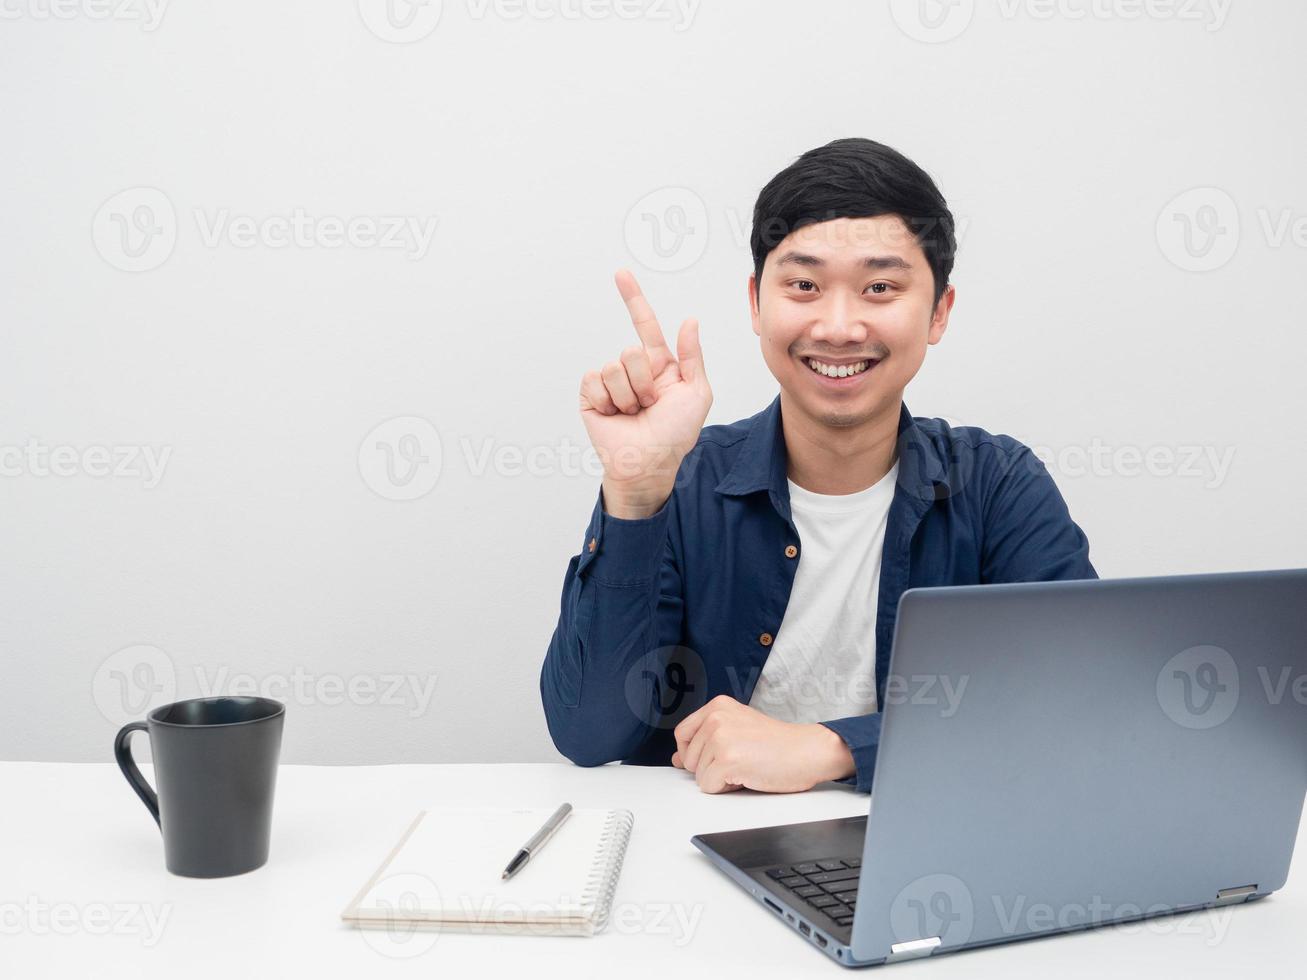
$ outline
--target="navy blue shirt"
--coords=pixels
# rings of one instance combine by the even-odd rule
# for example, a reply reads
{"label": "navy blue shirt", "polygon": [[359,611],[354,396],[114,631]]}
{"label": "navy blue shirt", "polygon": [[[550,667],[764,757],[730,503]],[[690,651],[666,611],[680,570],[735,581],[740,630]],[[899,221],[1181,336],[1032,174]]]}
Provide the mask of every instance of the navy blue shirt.
{"label": "navy blue shirt", "polygon": [[[747,704],[784,617],[803,546],[791,515],[779,394],[765,410],[745,420],[703,428],[696,445],[681,462],[673,492],[659,513],[632,521],[605,514],[601,489],[580,550],[567,567],[557,625],[542,668],[540,686],[548,729],[559,751],[578,765],[591,766],[618,760],[631,764],[668,765],[676,746],[672,730],[682,718],[721,693]],[[1050,474],[1030,449],[1011,437],[912,415],[901,403],[897,444],[898,476],[884,537],[875,631],[877,704],[884,705],[890,651],[899,598],[910,587],[1095,578],[1085,534],[1074,522]],[[841,736],[852,754],[857,773],[842,782],[870,792],[883,715],[876,712],[821,722]]]}

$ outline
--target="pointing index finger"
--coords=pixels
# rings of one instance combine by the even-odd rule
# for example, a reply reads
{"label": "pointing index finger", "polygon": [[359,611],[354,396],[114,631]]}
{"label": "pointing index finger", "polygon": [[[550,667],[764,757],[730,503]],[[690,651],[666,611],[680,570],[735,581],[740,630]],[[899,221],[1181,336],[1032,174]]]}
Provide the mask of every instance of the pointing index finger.
{"label": "pointing index finger", "polygon": [[664,336],[652,309],[640,289],[633,274],[628,269],[620,269],[615,276],[615,281],[631,316],[636,331],[646,350],[653,354],[661,351],[670,354]]}

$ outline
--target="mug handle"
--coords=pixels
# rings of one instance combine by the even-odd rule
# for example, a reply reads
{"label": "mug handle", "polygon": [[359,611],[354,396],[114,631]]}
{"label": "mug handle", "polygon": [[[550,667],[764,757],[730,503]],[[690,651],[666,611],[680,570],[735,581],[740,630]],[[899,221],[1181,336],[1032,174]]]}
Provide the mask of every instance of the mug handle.
{"label": "mug handle", "polygon": [[123,726],[117,734],[114,744],[114,753],[116,761],[124,776],[150,812],[156,823],[161,827],[157,794],[141,774],[131,753],[129,742],[131,734],[136,731],[149,731],[146,723],[138,721]]}

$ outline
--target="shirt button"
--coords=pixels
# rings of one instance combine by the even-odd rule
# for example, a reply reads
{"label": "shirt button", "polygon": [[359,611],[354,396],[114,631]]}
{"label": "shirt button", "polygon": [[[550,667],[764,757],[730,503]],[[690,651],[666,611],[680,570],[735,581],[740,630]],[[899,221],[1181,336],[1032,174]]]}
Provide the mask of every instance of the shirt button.
{"label": "shirt button", "polygon": [[596,538],[592,537],[588,545],[588,550],[592,553],[596,550],[597,542]]}
{"label": "shirt button", "polygon": [[764,631],[759,637],[759,643],[765,647],[771,645],[773,641],[773,635]]}
{"label": "shirt button", "polygon": [[793,545],[788,545],[785,549],[784,553],[787,558],[793,558],[798,554],[798,549]]}

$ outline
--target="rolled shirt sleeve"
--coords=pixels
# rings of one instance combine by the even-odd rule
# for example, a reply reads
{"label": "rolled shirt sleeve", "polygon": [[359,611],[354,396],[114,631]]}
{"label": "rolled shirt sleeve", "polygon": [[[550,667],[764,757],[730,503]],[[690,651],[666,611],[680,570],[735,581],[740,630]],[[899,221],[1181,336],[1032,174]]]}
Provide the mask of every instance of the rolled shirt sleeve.
{"label": "rolled shirt sleeve", "polygon": [[580,552],[570,560],[565,577],[559,616],[541,672],[540,688],[548,729],[558,751],[578,765],[598,765],[632,756],[654,731],[646,705],[631,702],[635,695],[627,683],[628,675],[650,651],[678,642],[682,631],[682,608],[680,577],[670,543],[669,528],[675,505],[672,499],[649,518],[626,520],[605,513],[601,489]]}

